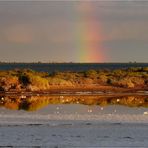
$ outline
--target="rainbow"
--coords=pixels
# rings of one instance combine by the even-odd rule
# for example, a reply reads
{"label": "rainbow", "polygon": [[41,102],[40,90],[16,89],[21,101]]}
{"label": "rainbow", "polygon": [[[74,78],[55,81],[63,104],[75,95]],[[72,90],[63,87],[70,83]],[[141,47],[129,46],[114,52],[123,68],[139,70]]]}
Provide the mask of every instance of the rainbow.
{"label": "rainbow", "polygon": [[78,53],[79,61],[88,63],[92,62],[91,63],[103,62],[105,61],[105,57],[103,52],[103,48],[101,44],[102,40],[101,29],[101,24],[98,22],[96,20],[94,16],[93,4],[92,3],[87,1],[88,2],[80,2],[77,6],[78,14],[77,14],[79,17],[79,23],[77,24],[76,31],[76,41]]}

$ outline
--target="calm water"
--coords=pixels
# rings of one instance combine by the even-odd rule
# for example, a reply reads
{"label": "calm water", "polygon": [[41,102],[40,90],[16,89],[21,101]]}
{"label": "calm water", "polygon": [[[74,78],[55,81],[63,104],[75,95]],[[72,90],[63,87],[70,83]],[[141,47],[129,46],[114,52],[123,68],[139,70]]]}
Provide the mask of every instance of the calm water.
{"label": "calm water", "polygon": [[57,115],[62,114],[60,115],[67,114],[82,115],[86,114],[91,115],[95,115],[114,114],[112,115],[121,114],[129,114],[142,115],[148,111],[148,97],[147,95],[143,96],[112,96],[105,96],[93,95],[95,96],[87,95],[63,95],[65,96],[59,95],[51,95],[41,96],[36,96],[0,96],[0,115],[5,114],[11,114],[19,112],[20,113],[25,112],[29,114],[47,115],[50,114]]}
{"label": "calm water", "polygon": [[[139,96],[113,97],[109,98],[96,96],[95,97],[89,96],[44,96],[29,96],[24,100],[28,100],[28,103],[23,101],[20,96],[15,97],[9,96],[1,96],[0,107],[0,147],[39,147],[44,148],[48,147],[53,148],[75,148],[73,147],[81,148],[85,147],[90,148],[108,147],[112,148],[116,147],[120,148],[121,147],[141,147],[148,148],[148,130],[147,126],[148,120],[148,115],[143,113],[148,113],[147,103],[147,96]],[[135,104],[134,106],[131,104],[134,99]],[[67,104],[69,100],[71,103]],[[132,105],[134,107],[128,107]],[[118,105],[123,104],[125,105]]]}
{"label": "calm water", "polygon": [[93,63],[87,64],[68,63],[52,64],[39,63],[29,64],[15,63],[7,64],[1,63],[0,66],[0,70],[5,70],[18,69],[16,68],[22,69],[27,68],[32,69],[38,71],[42,71],[52,73],[50,72],[61,71],[83,71],[91,69],[97,70],[102,69],[117,69],[121,68],[138,67],[148,67],[148,63],[103,63],[97,64]]}
{"label": "calm water", "polygon": [[[91,96],[49,96],[36,96],[38,97],[30,96],[26,97],[24,101],[22,96],[17,97],[11,96],[1,96],[0,107],[0,147],[39,147],[44,148],[48,147],[53,148],[75,148],[73,147],[81,148],[85,147],[89,148],[108,147],[112,148],[117,147],[141,147],[148,148],[148,113],[148,107],[147,109],[148,101],[148,96],[140,96],[112,97],[110,98],[95,96],[95,98]],[[134,106],[132,101],[135,101]],[[26,103],[25,100],[29,100]]]}

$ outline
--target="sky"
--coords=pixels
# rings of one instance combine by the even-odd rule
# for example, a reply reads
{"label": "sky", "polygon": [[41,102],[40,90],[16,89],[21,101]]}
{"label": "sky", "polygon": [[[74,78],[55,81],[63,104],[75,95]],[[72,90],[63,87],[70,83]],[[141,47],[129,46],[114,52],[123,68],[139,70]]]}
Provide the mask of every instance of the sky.
{"label": "sky", "polygon": [[106,1],[66,1],[15,1],[12,0],[8,1],[0,1],[0,61],[11,62],[39,62],[37,61],[46,62],[104,62],[148,62],[147,54],[148,56],[148,1],[119,1],[121,0],[113,1],[110,0]]}

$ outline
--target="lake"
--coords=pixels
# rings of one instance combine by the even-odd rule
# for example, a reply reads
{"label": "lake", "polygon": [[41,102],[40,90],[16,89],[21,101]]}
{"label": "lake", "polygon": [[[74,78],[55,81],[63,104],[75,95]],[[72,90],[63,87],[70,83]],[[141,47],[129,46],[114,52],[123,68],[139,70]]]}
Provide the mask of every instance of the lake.
{"label": "lake", "polygon": [[6,70],[21,69],[28,68],[26,69],[31,69],[37,71],[41,71],[50,73],[60,71],[76,71],[76,72],[89,70],[92,69],[96,70],[103,69],[118,69],[122,68],[139,67],[148,67],[148,63],[88,63],[56,63],[27,63],[0,63],[0,70]]}
{"label": "lake", "polygon": [[63,96],[59,95],[41,96],[37,95],[35,96],[1,96],[0,105],[0,146],[5,147],[13,146],[16,147],[36,147],[67,148],[80,147],[78,148],[87,147],[91,148],[98,147],[130,147],[139,146],[148,147],[148,130],[147,126],[148,120],[148,95],[136,96],[103,96],[97,95],[93,96],[85,95],[67,95]]}

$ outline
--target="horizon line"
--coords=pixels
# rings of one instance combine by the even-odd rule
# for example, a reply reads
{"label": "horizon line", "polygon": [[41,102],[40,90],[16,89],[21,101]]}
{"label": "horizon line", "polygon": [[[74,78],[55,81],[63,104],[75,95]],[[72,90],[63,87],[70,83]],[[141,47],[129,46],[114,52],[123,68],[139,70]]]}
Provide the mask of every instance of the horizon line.
{"label": "horizon line", "polygon": [[3,62],[5,61],[0,61],[0,64],[119,64],[117,63],[122,64],[148,64],[148,62],[138,62],[134,61],[124,62],[44,62],[40,61],[32,62],[17,62],[19,61],[13,62],[15,61],[11,62],[13,61],[7,62],[9,61]]}

